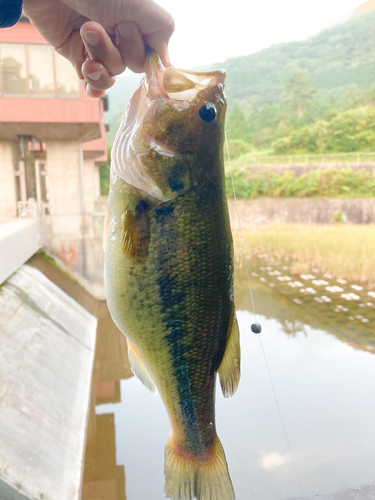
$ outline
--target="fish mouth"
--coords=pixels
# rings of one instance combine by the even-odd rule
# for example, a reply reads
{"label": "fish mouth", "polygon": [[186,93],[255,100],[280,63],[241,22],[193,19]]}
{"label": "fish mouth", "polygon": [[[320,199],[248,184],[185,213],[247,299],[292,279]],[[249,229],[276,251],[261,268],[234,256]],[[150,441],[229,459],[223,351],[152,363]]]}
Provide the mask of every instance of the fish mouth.
{"label": "fish mouth", "polygon": [[145,68],[147,85],[146,100],[150,105],[156,97],[161,96],[173,102],[193,102],[199,92],[208,87],[214,87],[220,83],[223,84],[225,79],[225,71],[220,69],[208,72],[197,72],[176,68],[172,66],[164,68],[159,57],[154,51],[150,51],[146,58]]}
{"label": "fish mouth", "polygon": [[197,72],[175,68],[171,66],[165,68],[157,54],[150,50],[146,53],[145,74],[134,93],[130,99],[113,145],[112,152],[112,166],[115,173],[129,184],[148,193],[161,201],[168,201],[170,197],[165,197],[148,171],[143,160],[146,154],[151,150],[160,155],[166,156],[170,158],[180,156],[177,152],[159,141],[144,129],[144,119],[148,111],[153,105],[156,99],[163,98],[172,103],[177,107],[183,108],[188,107],[196,98],[199,92],[208,87],[213,87],[219,84],[224,84],[225,76],[225,70],[218,70],[206,72]]}

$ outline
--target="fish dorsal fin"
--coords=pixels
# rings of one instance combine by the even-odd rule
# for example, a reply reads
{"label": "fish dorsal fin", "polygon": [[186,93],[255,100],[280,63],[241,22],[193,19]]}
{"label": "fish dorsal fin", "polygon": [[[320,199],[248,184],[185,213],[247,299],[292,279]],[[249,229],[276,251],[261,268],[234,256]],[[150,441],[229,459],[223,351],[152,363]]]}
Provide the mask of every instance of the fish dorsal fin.
{"label": "fish dorsal fin", "polygon": [[233,395],[237,389],[240,377],[240,344],[239,329],[237,319],[234,312],[233,320],[224,355],[218,371],[219,375],[220,383],[224,397],[228,397]]}
{"label": "fish dorsal fin", "polygon": [[151,393],[156,393],[156,387],[152,379],[152,378],[144,364],[138,352],[132,343],[128,341],[128,352],[129,362],[131,369],[134,374],[143,384]]}
{"label": "fish dorsal fin", "polygon": [[123,251],[131,261],[136,262],[142,261],[147,257],[150,238],[150,233],[149,222],[147,214],[147,205],[144,201],[140,201],[134,211],[127,209],[124,216],[124,221],[122,233],[122,245]]}

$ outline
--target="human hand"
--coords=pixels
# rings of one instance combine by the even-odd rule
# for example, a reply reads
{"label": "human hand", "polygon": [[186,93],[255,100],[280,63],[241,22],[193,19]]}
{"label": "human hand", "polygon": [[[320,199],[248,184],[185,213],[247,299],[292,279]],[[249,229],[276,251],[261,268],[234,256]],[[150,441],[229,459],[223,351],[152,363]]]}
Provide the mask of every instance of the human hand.
{"label": "human hand", "polygon": [[57,51],[71,62],[87,92],[92,97],[99,97],[115,83],[115,76],[123,72],[126,67],[138,73],[143,71],[145,59],[145,45],[152,47],[159,55],[164,65],[169,65],[167,49],[168,41],[174,30],[174,22],[172,16],[152,0],[24,0],[23,9],[26,15],[42,35]]}

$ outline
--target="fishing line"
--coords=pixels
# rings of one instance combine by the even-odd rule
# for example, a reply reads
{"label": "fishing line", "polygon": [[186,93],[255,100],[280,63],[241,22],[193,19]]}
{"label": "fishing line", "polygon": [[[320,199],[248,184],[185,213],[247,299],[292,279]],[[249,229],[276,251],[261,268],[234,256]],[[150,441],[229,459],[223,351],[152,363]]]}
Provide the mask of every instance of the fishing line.
{"label": "fishing line", "polygon": [[[242,259],[245,270],[247,277],[248,286],[250,293],[252,305],[255,321],[251,328],[254,333],[261,333],[261,328],[258,322],[256,313],[254,300],[252,291],[247,263],[245,259],[245,248],[243,234],[238,209],[234,183],[234,179],[233,175],[228,143],[227,135],[225,131],[225,141],[227,152],[229,168],[231,178],[233,193],[236,211],[238,222],[241,242],[242,248]],[[256,326],[259,326],[258,331],[254,331]]]}
{"label": "fishing line", "polygon": [[276,393],[268,363],[260,336],[258,336],[266,367],[269,377],[273,394],[275,400],[278,413],[282,426],[289,453],[292,461],[299,489],[300,495],[303,495],[303,491],[295,461],[287,433],[280,407]]}
{"label": "fishing line", "polygon": [[[257,319],[254,300],[252,291],[247,263],[245,258],[246,254],[245,249],[243,234],[236,197],[233,173],[229,151],[227,136],[225,131],[225,142],[227,151],[229,170],[231,176],[231,180],[236,211],[239,227],[242,250],[242,259],[248,283],[248,286],[250,294],[255,321],[251,326],[252,332],[259,334],[261,331],[261,327]],[[299,489],[300,495],[303,495],[303,491],[294,457],[281,411],[268,362],[260,335],[258,335],[259,342],[265,363],[277,409],[278,414],[283,431],[289,454],[291,458]]]}

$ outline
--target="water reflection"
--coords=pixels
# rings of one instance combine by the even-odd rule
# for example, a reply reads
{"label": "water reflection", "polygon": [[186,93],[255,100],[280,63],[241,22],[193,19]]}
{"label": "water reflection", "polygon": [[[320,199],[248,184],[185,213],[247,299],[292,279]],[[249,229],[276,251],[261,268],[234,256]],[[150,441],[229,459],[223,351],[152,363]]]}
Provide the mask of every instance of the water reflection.
{"label": "water reflection", "polygon": [[96,414],[95,409],[96,405],[121,402],[120,380],[129,378],[133,376],[128,363],[126,339],[116,327],[111,318],[106,303],[99,303],[96,350],[94,363],[93,384],[87,438],[82,494],[82,500],[126,500],[125,489],[125,476],[124,465],[116,465],[116,442],[114,413]]}
{"label": "water reflection", "polygon": [[[315,269],[313,274],[306,274],[296,275],[291,273],[293,266],[278,262],[274,262],[266,256],[252,258],[250,267],[251,279],[251,286],[257,297],[256,306],[256,312],[268,318],[276,318],[281,324],[284,332],[290,335],[294,335],[299,332],[305,332],[305,324],[317,329],[322,329],[355,348],[375,354],[375,292],[366,290],[361,286],[336,279]],[[237,309],[252,310],[251,299],[247,282],[243,278],[244,270],[237,266],[235,274]]]}
{"label": "water reflection", "polygon": [[[251,334],[250,326],[254,319],[248,287],[243,270],[236,268],[236,299],[242,346],[242,376],[239,390],[232,399],[225,400],[219,391],[217,395],[217,419],[218,433],[225,448],[237,500],[279,500],[299,495],[343,488],[374,481],[375,447],[375,368],[374,297],[348,283],[339,283],[315,270],[309,275],[293,275],[288,264],[270,262],[265,256],[252,262],[251,280],[257,312],[263,327],[262,341],[284,423],[280,419],[258,335]],[[126,499],[131,500],[163,500],[163,484],[164,447],[169,433],[169,425],[164,408],[158,396],[152,396],[134,377],[125,381],[131,374],[126,363],[126,345],[121,336],[108,334],[111,321],[103,308],[102,321],[109,322],[100,332],[95,363],[95,397],[90,424],[85,470],[83,500],[95,498],[101,500],[125,498],[124,487],[119,471],[124,465],[126,472]],[[284,424],[297,468],[295,470],[283,429]],[[100,493],[103,484],[108,488],[105,494]]]}

